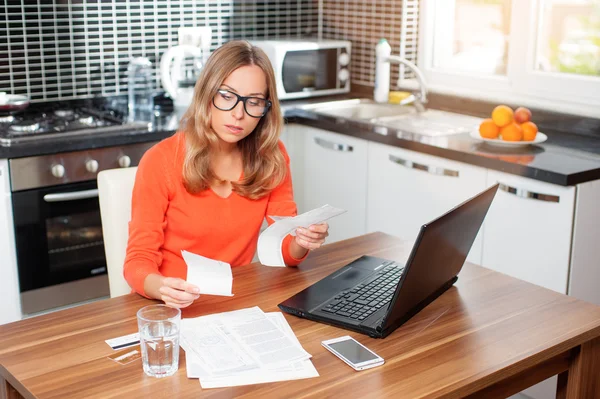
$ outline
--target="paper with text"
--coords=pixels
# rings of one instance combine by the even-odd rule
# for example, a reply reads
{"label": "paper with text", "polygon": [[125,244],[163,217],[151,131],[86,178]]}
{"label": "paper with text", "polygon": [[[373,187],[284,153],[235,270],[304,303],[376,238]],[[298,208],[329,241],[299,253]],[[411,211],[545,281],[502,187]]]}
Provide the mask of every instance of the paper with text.
{"label": "paper with text", "polygon": [[[237,386],[300,379],[318,377],[319,375],[311,360],[307,359],[273,367],[268,367],[251,370],[241,371],[227,375],[203,377],[199,379],[203,389]],[[294,341],[297,346],[301,347],[300,343],[293,332],[282,313],[278,312],[266,313],[267,318],[271,320],[282,331]]]}
{"label": "paper with text", "polygon": [[186,351],[186,364],[188,378],[199,378],[229,376],[236,373],[261,370],[265,368],[283,368],[300,361],[308,360],[312,356],[303,349],[291,331],[281,329],[272,317],[268,317],[257,307],[182,320],[180,340],[182,348]]}
{"label": "paper with text", "polygon": [[285,267],[285,264],[282,253],[282,243],[284,238],[289,234],[294,234],[296,229],[300,227],[308,227],[313,224],[318,224],[346,212],[345,210],[328,205],[323,206],[293,217],[279,217],[269,216],[275,221],[259,235],[257,252],[260,263],[266,266]]}
{"label": "paper with text", "polygon": [[[306,353],[292,331],[284,316],[279,312],[265,314],[258,307],[182,320],[181,345],[186,352],[186,368],[188,378],[199,378],[202,389],[235,386],[315,377],[319,375],[309,358],[310,354]],[[268,337],[279,339],[278,332],[282,334],[303,354],[297,361],[291,353],[287,356],[278,356],[289,359],[285,361],[274,361],[268,364],[262,364],[255,352],[257,348],[248,347],[268,342]],[[263,348],[259,351],[263,354],[279,350],[274,348]],[[239,335],[231,327],[241,330],[245,338],[239,342]],[[258,323],[265,320],[269,322],[263,327],[258,327]],[[278,333],[273,332],[273,326],[277,329]],[[251,325],[255,327],[245,329]]]}
{"label": "paper with text", "polygon": [[228,296],[233,296],[232,291],[232,276],[231,267],[228,263],[208,258],[183,250],[181,252],[184,260],[187,265],[187,281],[199,287],[201,294]]}

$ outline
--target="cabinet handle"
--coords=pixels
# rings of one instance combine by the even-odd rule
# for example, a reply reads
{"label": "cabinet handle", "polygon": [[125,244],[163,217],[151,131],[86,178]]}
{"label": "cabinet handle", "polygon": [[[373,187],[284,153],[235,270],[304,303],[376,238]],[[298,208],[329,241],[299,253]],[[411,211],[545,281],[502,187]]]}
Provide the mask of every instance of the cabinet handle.
{"label": "cabinet handle", "polygon": [[559,203],[560,198],[559,196],[551,195],[547,194],[537,193],[523,189],[514,187],[501,183],[499,183],[499,189],[508,193],[524,198],[528,198],[542,201]]}
{"label": "cabinet handle", "polygon": [[349,145],[336,143],[325,140],[318,137],[314,138],[315,143],[324,148],[336,151],[345,152],[351,152],[353,151],[353,147]]}
{"label": "cabinet handle", "polygon": [[443,176],[455,177],[459,177],[459,171],[457,171],[440,167],[426,165],[403,159],[390,154],[388,159],[394,163],[395,163],[411,169],[415,169],[427,172],[431,174]]}

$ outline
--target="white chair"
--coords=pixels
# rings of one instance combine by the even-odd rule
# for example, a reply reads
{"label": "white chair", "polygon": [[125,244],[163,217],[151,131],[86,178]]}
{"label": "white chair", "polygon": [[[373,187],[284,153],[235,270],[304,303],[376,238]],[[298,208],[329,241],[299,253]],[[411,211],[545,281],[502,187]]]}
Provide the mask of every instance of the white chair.
{"label": "white chair", "polygon": [[128,239],[128,225],[131,218],[131,204],[133,188],[137,167],[114,169],[101,171],[97,177],[101,217],[109,283],[110,296],[114,297],[130,293],[131,289],[123,276],[123,267],[125,259]]}

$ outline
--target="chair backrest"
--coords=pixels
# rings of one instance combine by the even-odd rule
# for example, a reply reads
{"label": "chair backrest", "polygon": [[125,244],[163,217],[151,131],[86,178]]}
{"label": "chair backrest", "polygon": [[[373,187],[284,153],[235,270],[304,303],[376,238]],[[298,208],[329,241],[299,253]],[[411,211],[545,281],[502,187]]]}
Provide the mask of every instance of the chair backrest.
{"label": "chair backrest", "polygon": [[131,289],[123,276],[123,269],[128,239],[128,225],[131,218],[131,204],[133,188],[137,167],[131,167],[118,169],[104,170],[99,173],[97,177],[101,218],[110,290],[110,296],[114,297],[130,293]]}

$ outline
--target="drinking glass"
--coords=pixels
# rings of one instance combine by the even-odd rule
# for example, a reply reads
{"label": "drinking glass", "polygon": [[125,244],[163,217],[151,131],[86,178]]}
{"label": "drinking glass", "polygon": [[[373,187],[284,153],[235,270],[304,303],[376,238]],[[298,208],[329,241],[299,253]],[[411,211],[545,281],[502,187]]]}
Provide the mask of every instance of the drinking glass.
{"label": "drinking glass", "polygon": [[145,57],[136,57],[129,62],[127,71],[128,81],[128,122],[143,121],[152,122],[153,109],[154,104],[153,98],[155,94],[154,85],[154,74],[151,61]]}
{"label": "drinking glass", "polygon": [[160,378],[172,375],[178,370],[179,360],[179,335],[180,329],[181,311],[176,308],[172,308],[165,305],[150,305],[140,309],[137,313],[137,317],[142,355],[143,370],[149,376]]}

